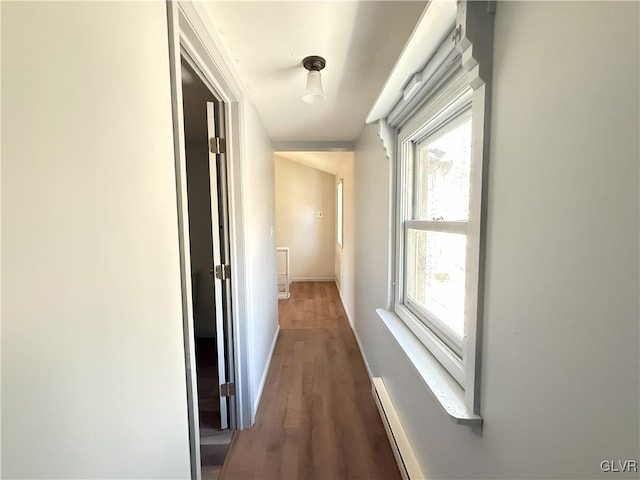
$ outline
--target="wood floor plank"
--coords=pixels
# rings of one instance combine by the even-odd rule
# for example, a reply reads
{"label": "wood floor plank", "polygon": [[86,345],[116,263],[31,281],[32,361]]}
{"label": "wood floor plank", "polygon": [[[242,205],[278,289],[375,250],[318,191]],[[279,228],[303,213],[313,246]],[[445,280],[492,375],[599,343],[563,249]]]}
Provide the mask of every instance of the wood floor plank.
{"label": "wood floor plank", "polygon": [[219,478],[224,480],[233,479],[397,479],[401,477],[371,393],[369,379],[352,331],[348,323],[335,285],[328,282],[305,282],[292,284],[290,300],[279,301],[280,334],[275,348],[254,427],[250,429],[236,432]]}

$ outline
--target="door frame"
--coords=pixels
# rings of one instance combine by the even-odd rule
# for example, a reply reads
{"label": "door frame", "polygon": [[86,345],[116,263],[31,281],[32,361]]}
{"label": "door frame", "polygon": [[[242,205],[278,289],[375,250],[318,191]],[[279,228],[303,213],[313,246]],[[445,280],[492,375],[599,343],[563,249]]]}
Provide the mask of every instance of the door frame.
{"label": "door frame", "polygon": [[235,397],[236,429],[251,428],[251,402],[249,374],[248,329],[245,320],[249,309],[246,286],[247,280],[246,245],[244,232],[242,179],[241,174],[244,155],[243,144],[243,94],[240,86],[227,66],[223,52],[218,48],[204,22],[196,4],[166,0],[167,15],[174,144],[174,151],[182,297],[182,313],[185,359],[186,386],[192,478],[200,480],[200,450],[195,357],[194,324],[190,267],[190,257],[186,178],[186,164],[180,57],[183,52],[187,54],[219,96],[226,109],[225,127],[227,154],[228,219],[231,273],[230,286],[233,305],[231,322],[233,347],[230,352],[235,377],[236,391]]}

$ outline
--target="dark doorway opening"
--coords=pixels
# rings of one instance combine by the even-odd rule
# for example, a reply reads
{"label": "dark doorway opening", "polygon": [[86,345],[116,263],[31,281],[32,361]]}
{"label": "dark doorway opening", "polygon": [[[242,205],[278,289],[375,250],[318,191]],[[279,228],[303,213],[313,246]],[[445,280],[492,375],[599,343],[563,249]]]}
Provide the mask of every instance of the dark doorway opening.
{"label": "dark doorway opening", "polygon": [[234,404],[222,387],[233,381],[230,344],[231,334],[228,321],[230,317],[231,299],[228,281],[217,275],[217,267],[228,264],[229,246],[225,155],[211,151],[211,139],[220,138],[224,131],[224,106],[198,72],[186,58],[182,57],[181,74],[183,99],[190,263],[195,343],[197,391],[197,406],[202,477],[213,477],[222,466],[235,425]]}

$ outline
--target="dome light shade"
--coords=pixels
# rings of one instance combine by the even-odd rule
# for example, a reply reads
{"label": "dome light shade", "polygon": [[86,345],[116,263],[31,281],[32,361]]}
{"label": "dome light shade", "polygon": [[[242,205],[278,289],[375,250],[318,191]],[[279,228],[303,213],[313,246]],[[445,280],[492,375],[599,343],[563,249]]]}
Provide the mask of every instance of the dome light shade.
{"label": "dome light shade", "polygon": [[309,71],[307,75],[307,80],[305,92],[302,98],[303,101],[307,103],[314,104],[322,102],[324,98],[323,90],[321,80],[321,73],[318,71]]}
{"label": "dome light shade", "polygon": [[319,56],[310,56],[303,59],[303,67],[308,70],[306,88],[302,100],[307,103],[314,104],[320,103],[324,100],[324,96],[321,79],[321,75],[320,71],[325,67],[326,63],[325,59]]}

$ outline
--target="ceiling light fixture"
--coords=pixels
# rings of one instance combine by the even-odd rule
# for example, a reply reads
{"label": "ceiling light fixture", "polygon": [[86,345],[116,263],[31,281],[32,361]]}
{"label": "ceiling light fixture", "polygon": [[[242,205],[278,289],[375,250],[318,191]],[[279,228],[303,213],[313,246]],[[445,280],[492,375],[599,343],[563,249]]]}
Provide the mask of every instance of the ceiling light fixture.
{"label": "ceiling light fixture", "polygon": [[302,100],[307,103],[314,104],[322,102],[324,98],[323,90],[321,80],[321,75],[320,71],[325,67],[326,63],[325,58],[318,56],[308,56],[302,60],[303,67],[308,70],[306,88]]}

